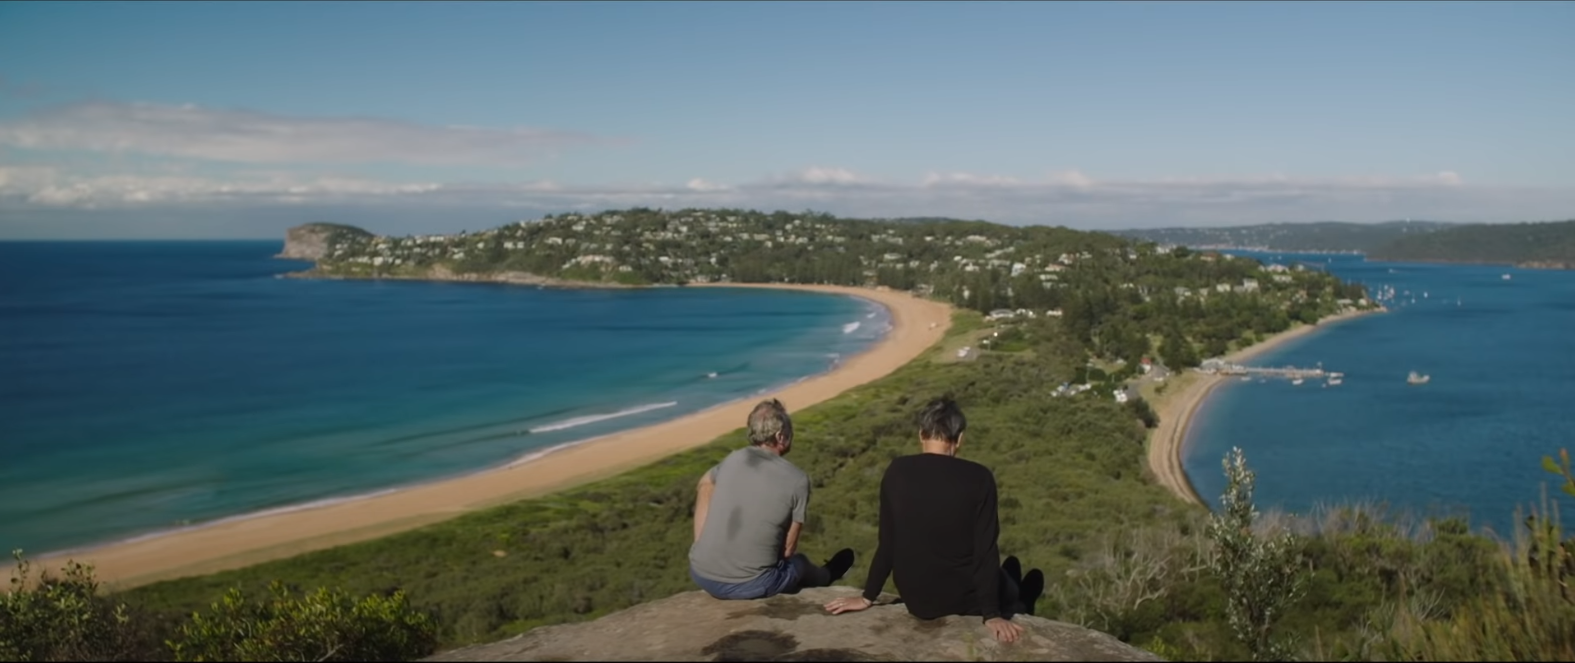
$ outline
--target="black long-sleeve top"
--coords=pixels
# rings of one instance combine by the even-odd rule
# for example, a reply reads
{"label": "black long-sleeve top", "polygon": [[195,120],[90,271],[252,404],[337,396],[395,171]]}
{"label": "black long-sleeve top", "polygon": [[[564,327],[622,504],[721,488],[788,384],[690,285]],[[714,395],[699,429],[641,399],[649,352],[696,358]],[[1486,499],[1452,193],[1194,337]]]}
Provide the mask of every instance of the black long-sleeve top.
{"label": "black long-sleeve top", "polygon": [[875,601],[890,575],[910,614],[925,620],[948,615],[980,615],[986,620],[1000,616],[997,490],[992,472],[978,463],[939,454],[923,453],[894,459],[883,476],[880,492],[879,543],[869,569],[864,598]]}

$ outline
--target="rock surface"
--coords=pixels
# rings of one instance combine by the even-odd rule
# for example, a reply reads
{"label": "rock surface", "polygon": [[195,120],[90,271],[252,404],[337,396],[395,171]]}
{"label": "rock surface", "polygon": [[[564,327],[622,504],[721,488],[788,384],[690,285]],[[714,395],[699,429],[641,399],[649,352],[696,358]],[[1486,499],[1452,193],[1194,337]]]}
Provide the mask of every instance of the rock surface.
{"label": "rock surface", "polygon": [[275,258],[318,261],[326,256],[330,236],[335,232],[344,232],[371,235],[364,230],[350,226],[321,223],[310,223],[290,228],[287,232],[284,250]]}
{"label": "rock surface", "polygon": [[1024,637],[1010,645],[997,643],[978,617],[950,617],[929,621],[917,620],[887,594],[878,605],[865,611],[833,616],[821,607],[832,598],[858,595],[853,587],[830,587],[755,601],[721,601],[695,590],[626,609],[589,622],[543,627],[510,639],[441,653],[427,661],[493,661],[516,660],[557,661],[623,660],[800,661],[963,660],[976,661],[1157,661],[1162,659],[1094,630],[1037,617],[1019,616],[1014,620],[1026,628]]}

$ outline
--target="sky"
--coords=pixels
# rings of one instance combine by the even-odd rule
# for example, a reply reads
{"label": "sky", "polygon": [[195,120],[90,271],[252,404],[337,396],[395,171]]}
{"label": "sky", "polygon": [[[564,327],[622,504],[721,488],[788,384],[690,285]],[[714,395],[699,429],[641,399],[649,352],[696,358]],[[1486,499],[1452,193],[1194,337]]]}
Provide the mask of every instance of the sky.
{"label": "sky", "polygon": [[297,222],[338,220],[388,235],[473,230],[553,213],[647,206],[815,210],[856,217],[941,216],[1092,229],[1405,219],[1496,222],[1575,219],[1575,3],[1183,3],[547,3],[54,3],[0,2],[0,238],[275,238]]}

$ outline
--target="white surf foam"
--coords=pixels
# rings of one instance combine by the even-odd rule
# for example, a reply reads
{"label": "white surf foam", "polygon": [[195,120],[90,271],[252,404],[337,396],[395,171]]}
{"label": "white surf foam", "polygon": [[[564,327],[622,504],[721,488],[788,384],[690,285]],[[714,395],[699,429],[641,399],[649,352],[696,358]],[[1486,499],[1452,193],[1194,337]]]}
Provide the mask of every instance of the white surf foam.
{"label": "white surf foam", "polygon": [[607,420],[641,413],[663,408],[676,406],[678,402],[666,402],[638,406],[607,414],[591,415],[573,418],[529,429],[529,433],[536,434],[567,429]]}

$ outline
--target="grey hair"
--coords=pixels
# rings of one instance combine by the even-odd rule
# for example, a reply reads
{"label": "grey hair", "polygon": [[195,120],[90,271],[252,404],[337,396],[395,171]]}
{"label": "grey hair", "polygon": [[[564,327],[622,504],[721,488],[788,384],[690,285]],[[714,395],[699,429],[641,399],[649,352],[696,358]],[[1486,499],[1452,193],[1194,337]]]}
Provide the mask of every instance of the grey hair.
{"label": "grey hair", "polygon": [[949,397],[941,397],[930,401],[920,412],[917,417],[921,438],[929,440],[957,443],[967,426],[966,419],[958,405]]}
{"label": "grey hair", "polygon": [[757,404],[749,415],[747,424],[749,441],[755,445],[768,445],[775,442],[779,434],[791,440],[793,428],[791,421],[784,405],[778,399],[770,399]]}

